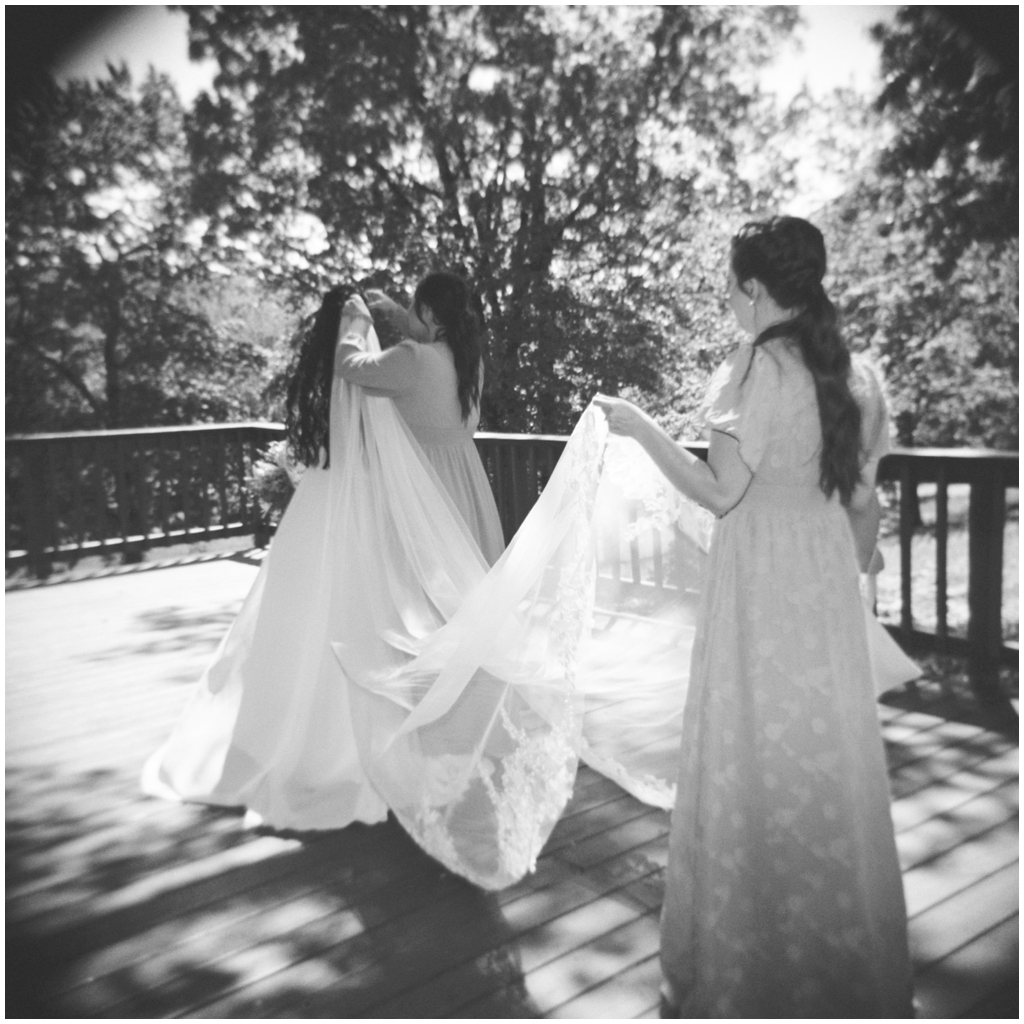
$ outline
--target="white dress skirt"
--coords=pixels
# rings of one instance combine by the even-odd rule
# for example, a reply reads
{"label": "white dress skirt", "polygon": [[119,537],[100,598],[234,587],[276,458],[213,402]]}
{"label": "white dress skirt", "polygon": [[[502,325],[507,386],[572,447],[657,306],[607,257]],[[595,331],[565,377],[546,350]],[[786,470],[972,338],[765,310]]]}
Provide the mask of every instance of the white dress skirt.
{"label": "white dress skirt", "polygon": [[[407,406],[344,379],[341,367],[332,394],[330,468],[306,470],[243,606],[167,743],[146,763],[145,791],[166,797],[247,808],[273,828],[326,829],[382,820],[390,810],[419,844],[447,867],[485,888],[503,888],[528,874],[571,794],[580,758],[655,806],[672,807],[692,646],[713,518],[673,490],[634,441],[608,437],[604,415],[593,406],[584,412],[547,486],[506,551],[479,491],[486,478],[478,457],[452,435],[432,434]],[[379,350],[371,330],[363,364],[371,369]],[[427,358],[443,368],[440,350]]]}

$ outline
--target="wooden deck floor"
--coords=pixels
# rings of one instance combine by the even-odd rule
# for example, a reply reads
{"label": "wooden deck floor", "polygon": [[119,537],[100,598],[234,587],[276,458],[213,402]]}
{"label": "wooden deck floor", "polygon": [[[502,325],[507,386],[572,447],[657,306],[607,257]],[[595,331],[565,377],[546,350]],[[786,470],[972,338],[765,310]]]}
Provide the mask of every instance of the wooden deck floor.
{"label": "wooden deck floor", "polygon": [[[136,787],[141,763],[164,737],[255,575],[244,561],[224,559],[7,593],[6,598],[7,1017],[656,1017],[658,925],[669,816],[644,806],[589,769],[580,770],[575,795],[532,876],[504,893],[483,893],[424,856],[394,823],[305,836],[247,832],[239,815],[143,798]],[[1012,729],[934,709],[922,697],[880,707],[890,759],[894,815],[910,913],[917,997],[923,1017],[1018,1016],[1018,850],[1017,739]]]}

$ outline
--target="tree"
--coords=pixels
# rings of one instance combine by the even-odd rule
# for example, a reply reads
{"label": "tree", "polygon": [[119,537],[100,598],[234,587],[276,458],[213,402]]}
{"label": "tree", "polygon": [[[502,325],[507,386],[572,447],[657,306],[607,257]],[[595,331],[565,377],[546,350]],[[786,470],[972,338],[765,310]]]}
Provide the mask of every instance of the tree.
{"label": "tree", "polygon": [[188,210],[189,170],[182,109],[168,79],[151,75],[137,92],[123,66],[97,86],[74,82],[62,88],[45,81],[24,100],[31,107],[8,121],[6,183],[6,238],[7,428],[16,431],[132,426],[229,418],[254,411],[239,400],[245,376],[263,370],[267,357],[246,340],[219,330],[185,293],[206,277],[206,266],[190,236],[194,230]]}
{"label": "tree", "polygon": [[869,179],[834,203],[821,219],[832,258],[832,290],[843,315],[844,332],[854,348],[869,352],[885,369],[898,443],[907,446],[967,446],[1012,449],[1018,448],[1019,398],[1019,260],[1016,240],[1003,243],[974,242],[961,252],[954,268],[942,277],[935,270],[941,262],[922,227],[896,227],[893,211],[883,203],[886,191]]}
{"label": "tree", "polygon": [[1010,70],[1000,66],[940,12],[929,8],[900,8],[893,23],[872,30],[882,47],[882,69],[886,84],[872,114],[846,103],[853,138],[889,136],[872,165],[862,170],[850,189],[822,217],[834,259],[833,276],[848,335],[856,346],[871,351],[885,365],[899,443],[907,445],[1018,447],[1019,322],[1017,124],[1016,84]]}
{"label": "tree", "polygon": [[349,7],[189,8],[193,55],[218,59],[215,95],[199,100],[190,144],[198,167],[193,200],[206,220],[205,244],[215,249],[249,248],[266,280],[284,280],[310,292],[337,278],[380,273],[407,287],[433,265],[459,269],[473,279],[490,332],[483,422],[490,428],[566,431],[594,392],[631,386],[649,393],[660,387],[667,337],[687,322],[686,290],[677,283],[695,257],[689,230],[707,204],[755,207],[764,198],[743,172],[741,154],[770,132],[749,71],[771,55],[771,43],[796,22],[791,8],[609,7]]}
{"label": "tree", "polygon": [[880,45],[884,88],[876,103],[894,129],[893,138],[883,152],[878,168],[887,184],[889,205],[902,226],[917,226],[937,257],[934,268],[940,278],[951,273],[961,254],[974,242],[1001,244],[1019,237],[1019,124],[1017,71],[1001,64],[938,7],[900,7],[891,25],[879,24],[871,32]]}

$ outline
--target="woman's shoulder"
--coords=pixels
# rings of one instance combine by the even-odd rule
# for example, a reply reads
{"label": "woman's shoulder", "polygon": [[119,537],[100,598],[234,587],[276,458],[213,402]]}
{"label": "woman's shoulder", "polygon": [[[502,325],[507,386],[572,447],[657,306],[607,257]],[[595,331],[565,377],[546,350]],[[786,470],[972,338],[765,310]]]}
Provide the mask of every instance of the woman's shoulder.
{"label": "woman's shoulder", "polygon": [[771,405],[773,394],[780,385],[781,368],[775,353],[745,341],[728,353],[711,378],[700,410],[707,425],[713,428],[748,417],[753,407]]}
{"label": "woman's shoulder", "polygon": [[749,391],[778,383],[783,365],[780,355],[786,349],[771,342],[756,345],[749,341],[743,341],[729,352],[712,375],[705,404],[711,404],[717,398],[728,395],[732,401],[738,400],[741,391]]}

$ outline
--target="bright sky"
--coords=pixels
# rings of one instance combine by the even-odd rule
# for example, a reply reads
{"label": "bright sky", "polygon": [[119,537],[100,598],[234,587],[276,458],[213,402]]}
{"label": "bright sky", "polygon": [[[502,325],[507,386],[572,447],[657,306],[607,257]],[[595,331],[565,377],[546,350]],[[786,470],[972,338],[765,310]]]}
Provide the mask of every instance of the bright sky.
{"label": "bright sky", "polygon": [[171,11],[162,5],[144,6],[124,6],[121,13],[108,25],[86,37],[54,72],[59,81],[75,78],[106,78],[106,64],[126,62],[136,82],[145,77],[150,65],[172,77],[183,100],[189,104],[201,90],[211,88],[217,65],[211,61],[196,63],[189,60],[187,39],[188,17],[183,11]]}
{"label": "bright sky", "polygon": [[799,28],[762,78],[762,87],[776,91],[784,102],[792,98],[805,81],[812,94],[819,96],[837,87],[852,87],[863,92],[874,92],[880,85],[879,70],[879,48],[867,34],[871,25],[893,19],[896,6],[800,5],[799,12],[805,24]]}
{"label": "bright sky", "polygon": [[[798,8],[805,22],[763,77],[763,85],[777,92],[783,101],[790,99],[805,81],[812,93],[819,95],[837,86],[851,86],[867,92],[877,84],[878,50],[866,34],[870,24],[893,17],[895,6],[802,5]],[[210,87],[216,68],[213,62],[193,63],[187,57],[187,14],[158,5],[123,7],[115,23],[86,39],[58,70],[58,78],[106,76],[106,62],[126,61],[136,81],[146,75],[150,64],[172,75],[184,100],[189,103],[201,89]]]}

